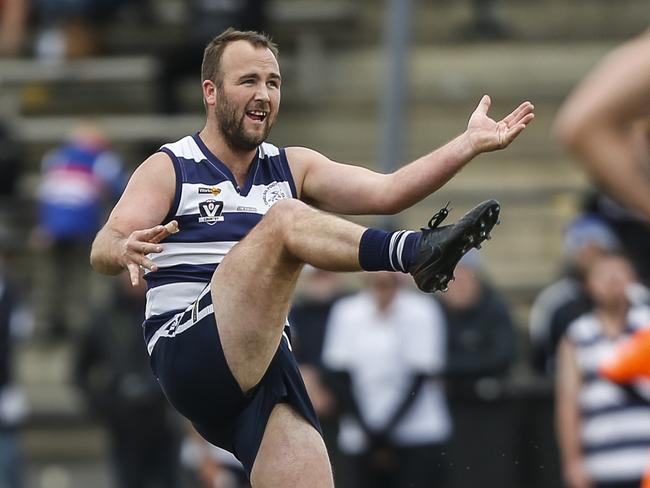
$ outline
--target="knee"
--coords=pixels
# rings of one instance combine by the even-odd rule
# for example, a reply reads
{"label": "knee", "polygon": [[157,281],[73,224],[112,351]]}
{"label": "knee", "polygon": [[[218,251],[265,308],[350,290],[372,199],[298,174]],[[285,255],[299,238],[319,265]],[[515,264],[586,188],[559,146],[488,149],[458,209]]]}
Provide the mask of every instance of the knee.
{"label": "knee", "polygon": [[314,211],[311,207],[299,200],[294,198],[284,199],[277,202],[268,210],[263,220],[269,225],[283,229],[288,229],[306,215]]}

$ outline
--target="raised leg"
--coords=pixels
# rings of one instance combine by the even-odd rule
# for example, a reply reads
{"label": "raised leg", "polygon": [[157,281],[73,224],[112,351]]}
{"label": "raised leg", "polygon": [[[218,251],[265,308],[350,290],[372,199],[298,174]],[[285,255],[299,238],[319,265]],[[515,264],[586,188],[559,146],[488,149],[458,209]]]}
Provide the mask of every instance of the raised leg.
{"label": "raised leg", "polygon": [[302,266],[306,262],[321,268],[334,271],[351,271],[360,270],[358,258],[359,242],[365,229],[358,225],[318,211],[297,200],[285,200],[275,204],[250,234],[232,249],[219,266],[212,279],[211,288],[217,324],[225,357],[232,373],[243,391],[248,391],[260,381],[276,351],[280,341],[297,279]]}

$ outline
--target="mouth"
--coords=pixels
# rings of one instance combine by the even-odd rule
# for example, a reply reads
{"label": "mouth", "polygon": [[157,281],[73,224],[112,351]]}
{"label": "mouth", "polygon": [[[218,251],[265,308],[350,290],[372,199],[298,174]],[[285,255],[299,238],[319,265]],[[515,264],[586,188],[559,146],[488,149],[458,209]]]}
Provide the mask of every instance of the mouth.
{"label": "mouth", "polygon": [[265,121],[269,114],[269,112],[264,110],[248,110],[250,111],[246,111],[246,116],[253,121],[257,123],[262,123]]}

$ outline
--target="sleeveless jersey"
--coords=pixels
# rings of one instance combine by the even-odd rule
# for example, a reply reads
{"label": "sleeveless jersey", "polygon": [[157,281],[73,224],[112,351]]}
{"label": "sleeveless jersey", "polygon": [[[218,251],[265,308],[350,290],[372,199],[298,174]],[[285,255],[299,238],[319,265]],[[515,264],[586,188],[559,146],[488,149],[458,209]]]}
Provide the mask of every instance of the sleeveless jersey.
{"label": "sleeveless jersey", "polygon": [[197,133],[170,144],[163,145],[160,150],[171,156],[176,176],[176,189],[173,204],[165,222],[175,219],[179,224],[179,232],[168,237],[162,242],[163,252],[147,255],[158,267],[157,272],[146,272],[144,277],[148,285],[144,327],[145,339],[148,344],[158,328],[192,304],[209,283],[216,268],[231,248],[244,237],[257,224],[272,205],[281,199],[298,197],[284,150],[267,143],[262,143],[250,168],[248,179],[243,187],[239,187],[232,173],[227,166],[209,151]]}
{"label": "sleeveless jersey", "polygon": [[650,324],[650,308],[643,306],[635,306],[628,313],[627,327],[619,337],[609,338],[602,333],[598,318],[593,314],[587,314],[572,322],[567,331],[567,338],[574,345],[582,378],[579,396],[579,407],[581,414],[581,439],[587,470],[596,482],[609,482],[641,479],[646,466],[650,444],[650,405],[637,394],[631,394],[624,388],[607,380],[599,374],[599,368],[614,352],[620,343],[631,336],[635,331]]}

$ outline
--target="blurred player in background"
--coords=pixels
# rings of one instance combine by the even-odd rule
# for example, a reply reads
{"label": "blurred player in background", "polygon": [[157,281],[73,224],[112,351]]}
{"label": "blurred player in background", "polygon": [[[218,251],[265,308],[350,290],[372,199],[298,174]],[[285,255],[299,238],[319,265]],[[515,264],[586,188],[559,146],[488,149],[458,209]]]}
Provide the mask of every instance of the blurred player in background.
{"label": "blurred player in background", "polygon": [[585,167],[596,183],[614,198],[628,208],[638,212],[646,221],[650,221],[650,142],[648,138],[650,117],[650,29],[637,37],[617,48],[602,60],[577,87],[562,106],[556,119],[556,132],[560,139]]}
{"label": "blurred player in background", "polygon": [[600,192],[589,198],[584,211],[599,215],[616,233],[626,254],[632,261],[641,279],[646,285],[650,285],[650,221],[650,28],[637,37],[621,45],[610,53],[586,76],[565,101],[558,114],[555,123],[556,134],[565,146],[585,168]]}
{"label": "blurred player in background", "polygon": [[638,488],[646,466],[648,449],[650,445],[650,406],[640,390],[632,390],[613,383],[599,374],[600,366],[615,354],[617,347],[637,331],[650,325],[650,307],[632,302],[629,292],[636,282],[636,276],[629,262],[620,255],[602,256],[586,273],[586,287],[594,303],[594,310],[571,323],[559,347],[556,383],[557,433],[565,481],[569,488]]}
{"label": "blurred player in background", "polygon": [[89,321],[90,271],[81,258],[88,254],[93,237],[101,226],[107,210],[119,197],[125,185],[127,176],[121,159],[111,148],[108,140],[101,130],[90,122],[82,122],[74,129],[65,142],[46,154],[42,161],[42,171],[37,194],[38,204],[37,224],[31,235],[31,246],[38,254],[40,261],[34,281],[34,301],[37,305],[37,328],[48,339],[62,339],[72,331],[78,332]]}

